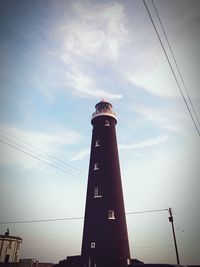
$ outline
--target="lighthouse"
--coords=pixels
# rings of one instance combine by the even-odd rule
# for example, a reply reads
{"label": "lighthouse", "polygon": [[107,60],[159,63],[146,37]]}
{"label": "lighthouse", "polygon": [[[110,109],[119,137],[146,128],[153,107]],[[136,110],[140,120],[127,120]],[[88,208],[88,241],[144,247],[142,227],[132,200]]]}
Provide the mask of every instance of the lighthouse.
{"label": "lighthouse", "polygon": [[115,127],[117,122],[116,116],[112,109],[112,105],[108,102],[103,100],[96,104],[95,109],[96,109],[91,118],[91,123],[93,127],[89,167],[87,191],[84,224],[82,246],[81,257],[85,266],[92,267],[123,267],[130,264],[130,255],[127,230],[124,204],[122,187],[120,169],[118,153],[116,133]]}

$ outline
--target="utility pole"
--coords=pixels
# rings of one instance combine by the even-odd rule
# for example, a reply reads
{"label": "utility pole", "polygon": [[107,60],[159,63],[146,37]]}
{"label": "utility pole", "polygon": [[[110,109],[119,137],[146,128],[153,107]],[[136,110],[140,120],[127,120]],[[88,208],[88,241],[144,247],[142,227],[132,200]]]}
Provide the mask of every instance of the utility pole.
{"label": "utility pole", "polygon": [[176,239],[174,227],[173,220],[172,211],[170,207],[168,211],[169,211],[169,222],[171,222],[173,235],[174,242],[176,255],[177,260],[177,264],[180,264],[178,251]]}

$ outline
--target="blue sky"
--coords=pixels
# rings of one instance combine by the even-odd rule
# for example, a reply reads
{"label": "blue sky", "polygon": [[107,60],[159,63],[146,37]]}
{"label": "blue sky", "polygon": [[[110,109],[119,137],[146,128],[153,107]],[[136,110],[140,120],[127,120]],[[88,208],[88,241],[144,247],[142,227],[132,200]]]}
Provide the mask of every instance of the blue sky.
{"label": "blue sky", "polygon": [[[1,139],[38,157],[51,163],[53,159],[48,154],[64,161],[70,165],[64,165],[57,161],[59,167],[65,169],[64,173],[0,142],[0,162],[1,168],[0,185],[0,207],[1,221],[32,220],[83,216],[84,212],[89,154],[92,131],[90,121],[95,105],[101,98],[105,98],[112,103],[118,119],[117,134],[126,212],[168,208],[173,208],[181,264],[199,264],[200,229],[199,194],[199,152],[200,146],[199,137],[190,118],[142,1],[99,1],[95,0],[71,1],[0,1],[0,117]],[[199,71],[200,53],[200,2],[196,0],[175,0],[164,1],[156,0],[155,2],[197,113],[200,117]],[[57,262],[67,256],[80,254],[83,225],[82,220],[49,223],[0,225],[1,234],[9,227],[12,235],[20,235],[23,239],[21,258],[35,258],[41,261]],[[172,235],[167,212],[127,215],[127,221],[131,256],[146,262],[176,263]],[[148,5],[165,45],[164,37],[155,14],[151,1],[147,1]]]}

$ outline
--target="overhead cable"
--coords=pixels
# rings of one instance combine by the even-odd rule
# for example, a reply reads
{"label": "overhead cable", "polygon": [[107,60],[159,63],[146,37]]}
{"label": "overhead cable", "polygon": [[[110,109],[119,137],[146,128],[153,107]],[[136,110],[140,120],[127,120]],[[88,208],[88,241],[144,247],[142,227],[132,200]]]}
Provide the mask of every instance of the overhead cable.
{"label": "overhead cable", "polygon": [[149,213],[155,212],[168,211],[168,209],[161,209],[157,210],[150,210],[140,211],[130,212],[124,213],[127,215],[132,214],[136,214]]}
{"label": "overhead cable", "polygon": [[[77,220],[84,219],[84,217],[80,217],[81,216],[77,217],[73,217],[61,218],[48,219],[32,220],[26,220],[16,221],[12,221],[0,222],[0,224],[15,224],[32,223],[38,223],[49,222],[62,221],[73,220]],[[127,215],[136,214],[158,212],[164,211],[168,211],[168,209],[162,209],[158,210],[153,210],[137,211],[124,213]]]}
{"label": "overhead cable", "polygon": [[57,169],[70,175],[75,177],[75,178],[80,180],[83,181],[85,181],[76,175],[70,172],[65,170],[66,169],[61,168],[58,166],[45,160],[40,158],[37,156],[33,155],[33,154],[26,151],[11,144],[0,139],[0,142],[8,146],[25,154],[33,158],[38,160],[43,163],[47,164]]}
{"label": "overhead cable", "polygon": [[185,92],[188,98],[192,108],[194,114],[197,122],[198,122],[199,127],[200,125],[200,121],[198,117],[197,113],[193,104],[192,100],[188,91],[186,85],[184,81],[183,76],[181,72],[176,59],[171,45],[167,36],[166,30],[165,30],[159,14],[155,4],[154,0],[151,0],[157,16],[162,29],[168,45],[172,56],[176,67],[181,79]]}
{"label": "overhead cable", "polygon": [[200,130],[199,130],[196,122],[190,109],[186,99],[184,95],[180,85],[173,68],[166,51],[164,46],[157,29],[155,25],[154,21],[148,8],[146,4],[145,0],[143,0],[143,2],[148,14],[153,26],[160,43],[164,53],[169,65],[174,77],[178,87],[181,95],[187,108],[187,109],[192,120],[198,134],[200,137]]}
{"label": "overhead cable", "polygon": [[7,134],[26,145],[29,147],[33,148],[35,150],[40,152],[45,155],[46,155],[63,164],[71,168],[79,173],[79,175],[81,174],[82,176],[83,172],[82,171],[68,163],[60,159],[59,159],[51,154],[43,151],[39,148],[27,142],[26,142],[20,138],[1,128],[0,127],[0,131],[1,131]]}
{"label": "overhead cable", "polygon": [[0,224],[17,224],[32,223],[36,223],[51,222],[60,221],[75,220],[79,220],[85,218],[83,217],[69,217],[67,218],[63,218],[47,219],[34,220],[30,220],[14,221],[0,222]]}

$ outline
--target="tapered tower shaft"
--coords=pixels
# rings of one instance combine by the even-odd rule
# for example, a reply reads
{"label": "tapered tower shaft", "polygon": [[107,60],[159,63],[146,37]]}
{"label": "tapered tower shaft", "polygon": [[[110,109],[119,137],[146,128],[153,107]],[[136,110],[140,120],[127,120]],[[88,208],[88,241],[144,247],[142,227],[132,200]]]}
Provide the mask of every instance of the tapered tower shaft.
{"label": "tapered tower shaft", "polygon": [[93,126],[90,160],[87,192],[85,214],[82,247],[82,257],[84,260],[85,266],[96,267],[104,267],[108,266],[119,267],[126,266],[130,261],[130,256],[127,231],[124,205],[122,188],[118,153],[115,126],[117,122],[116,116],[112,111],[112,104],[102,101],[95,106],[96,110],[93,114],[91,122]]}

